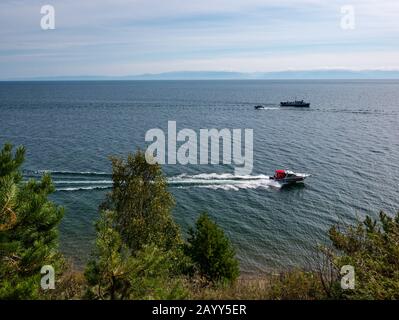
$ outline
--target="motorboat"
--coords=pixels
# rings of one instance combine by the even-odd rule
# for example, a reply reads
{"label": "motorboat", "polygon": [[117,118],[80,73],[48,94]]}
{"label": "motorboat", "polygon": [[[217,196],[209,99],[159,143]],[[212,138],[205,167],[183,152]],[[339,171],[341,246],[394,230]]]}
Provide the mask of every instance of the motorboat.
{"label": "motorboat", "polygon": [[256,105],[254,108],[257,110],[264,109],[264,106],[260,105]]}
{"label": "motorboat", "polygon": [[292,171],[288,170],[286,170],[278,169],[277,171],[276,169],[274,176],[273,176],[269,178],[283,185],[286,185],[299,183],[303,183],[306,178],[310,176],[310,174],[300,173],[296,173]]}
{"label": "motorboat", "polygon": [[290,101],[280,102],[280,106],[283,107],[310,107],[310,103],[306,102],[303,100],[296,100],[294,101]]}

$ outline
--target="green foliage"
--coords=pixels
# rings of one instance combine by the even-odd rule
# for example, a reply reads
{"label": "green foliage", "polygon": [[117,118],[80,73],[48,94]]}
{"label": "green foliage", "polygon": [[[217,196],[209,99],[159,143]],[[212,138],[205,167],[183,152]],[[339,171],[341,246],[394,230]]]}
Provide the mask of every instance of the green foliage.
{"label": "green foliage", "polygon": [[236,280],[239,274],[239,268],[237,259],[235,257],[235,252],[229,240],[224,233],[225,232],[213,222],[207,214],[201,214],[196,223],[195,230],[191,228],[189,231],[189,236],[187,248],[187,252],[188,254],[196,265],[201,275],[205,276],[209,280],[213,282],[230,282]]}
{"label": "green foliage", "polygon": [[114,213],[110,211],[102,211],[100,220],[96,224],[97,231],[95,259],[88,263],[85,274],[88,284],[96,289],[96,293],[89,292],[94,297],[100,299],[123,299],[128,297],[129,293],[129,285],[128,275],[132,268],[133,260],[129,250],[123,243],[119,233],[113,228],[113,219]]}
{"label": "green foliage", "polygon": [[295,269],[277,273],[272,273],[258,274],[254,277],[241,277],[235,282],[227,285],[209,286],[204,286],[200,284],[191,288],[190,292],[190,299],[220,300],[309,300],[326,299],[325,293],[320,280],[317,274],[312,272],[307,272],[299,269]]}
{"label": "green foliage", "polygon": [[20,167],[24,161],[25,150],[22,146],[17,148],[14,155],[12,151],[13,147],[10,143],[6,143],[0,153],[0,177],[4,177],[8,176],[12,178],[16,184],[23,178],[20,171],[19,172]]}
{"label": "green foliage", "polygon": [[330,228],[329,235],[334,247],[340,252],[331,258],[333,263],[339,270],[343,265],[350,265],[354,267],[355,273],[355,290],[340,290],[336,297],[340,298],[359,299],[399,299],[399,212],[393,219],[383,212],[379,213],[379,220],[374,220],[369,217],[366,218],[364,222],[348,228],[342,231],[336,227]]}
{"label": "green foliage", "polygon": [[115,213],[111,211],[103,211],[100,219],[97,223],[97,234],[95,258],[88,264],[85,274],[89,287],[85,298],[96,299],[177,299],[184,298],[186,294],[181,282],[178,278],[174,278],[174,270],[176,263],[173,252],[160,249],[153,244],[145,245],[133,255],[128,247],[124,243],[121,236],[114,226]]}
{"label": "green foliage", "polygon": [[133,155],[129,154],[126,160],[119,158],[111,157],[113,169],[113,188],[102,208],[115,211],[115,227],[119,232],[124,242],[131,249],[133,253],[139,251],[146,245],[154,244],[158,247],[167,250],[174,248],[182,243],[178,226],[173,222],[171,211],[174,204],[174,200],[167,188],[167,182],[162,172],[160,165],[147,163],[143,152],[138,151]]}
{"label": "green foliage", "polygon": [[326,298],[324,290],[318,276],[314,273],[300,270],[293,270],[291,271],[282,273],[272,279],[269,291],[269,299],[286,300],[307,300],[324,299]]}
{"label": "green foliage", "polygon": [[6,144],[0,152],[0,299],[32,299],[40,297],[43,293],[40,288],[40,270],[43,265],[52,265],[57,272],[62,267],[63,261],[57,249],[58,241],[58,226],[63,214],[63,209],[58,207],[48,200],[48,195],[55,190],[49,175],[44,175],[39,182],[32,180],[23,183],[20,168],[24,160],[25,149],[19,146],[14,155],[10,144]]}
{"label": "green foliage", "polygon": [[86,297],[94,299],[174,299],[181,298],[186,295],[181,279],[182,271],[187,268],[188,262],[183,253],[183,245],[179,229],[172,219],[171,210],[174,204],[173,196],[167,191],[167,183],[159,165],[148,164],[143,153],[139,151],[134,155],[129,155],[127,160],[112,157],[113,173],[113,188],[102,207],[101,217],[96,226],[97,230],[96,250],[93,258],[87,266],[85,274],[89,286]]}
{"label": "green foliage", "polygon": [[139,253],[135,260],[135,272],[130,277],[132,288],[134,288],[133,295],[132,297],[136,299],[182,299],[187,296],[187,292],[184,287],[183,278],[176,273],[176,268],[177,262],[175,259],[175,253],[172,251],[164,251],[153,245],[146,245]]}

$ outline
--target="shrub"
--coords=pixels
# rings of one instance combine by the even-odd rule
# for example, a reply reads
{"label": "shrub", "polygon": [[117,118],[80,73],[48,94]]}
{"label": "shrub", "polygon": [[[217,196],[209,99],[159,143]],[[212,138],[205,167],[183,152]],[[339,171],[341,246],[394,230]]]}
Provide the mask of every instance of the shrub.
{"label": "shrub", "polygon": [[355,275],[355,290],[339,290],[339,278],[335,286],[334,298],[361,299],[399,299],[399,213],[393,218],[382,212],[380,212],[378,221],[368,217],[361,223],[360,221],[357,225],[348,227],[342,230],[336,226],[330,229],[329,234],[331,240],[336,251],[331,257],[332,264],[339,270],[345,265],[350,265],[354,267]]}
{"label": "shrub", "polygon": [[272,278],[269,293],[269,299],[286,300],[309,300],[322,299],[326,298],[325,293],[319,278],[316,273],[299,270],[293,270],[284,272]]}
{"label": "shrub", "polygon": [[97,233],[96,248],[94,259],[89,262],[86,268],[85,275],[89,286],[86,293],[86,298],[93,299],[177,299],[184,298],[186,294],[182,282],[179,278],[174,277],[174,268],[176,263],[173,258],[174,252],[161,250],[153,244],[149,245],[144,245],[134,256],[127,246],[123,242],[119,233],[113,226],[114,213],[110,211],[103,211],[100,219],[97,223]]}
{"label": "shrub", "polygon": [[232,282],[239,276],[239,268],[237,259],[235,257],[235,252],[229,240],[222,229],[217,226],[209,217],[207,214],[201,214],[197,221],[194,229],[190,228],[187,249],[187,253],[196,265],[201,275],[202,275],[212,282]]}

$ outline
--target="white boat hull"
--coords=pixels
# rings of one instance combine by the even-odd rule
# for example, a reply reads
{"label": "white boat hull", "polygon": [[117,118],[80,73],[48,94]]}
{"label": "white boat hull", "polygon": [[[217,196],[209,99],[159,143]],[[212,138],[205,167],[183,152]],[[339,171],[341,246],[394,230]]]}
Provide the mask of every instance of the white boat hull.
{"label": "white boat hull", "polygon": [[271,177],[269,178],[277,182],[282,185],[287,185],[300,183],[304,183],[305,179],[309,176],[311,175],[307,174],[296,173],[295,176],[278,179],[274,177]]}

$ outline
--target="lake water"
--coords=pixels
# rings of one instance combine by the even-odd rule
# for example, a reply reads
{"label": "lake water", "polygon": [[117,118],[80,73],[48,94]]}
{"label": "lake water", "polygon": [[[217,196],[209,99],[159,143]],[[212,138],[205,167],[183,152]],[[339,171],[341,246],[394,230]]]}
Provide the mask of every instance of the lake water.
{"label": "lake water", "polygon": [[[110,155],[125,155],[147,145],[143,137],[150,128],[167,128],[168,121],[176,121],[177,129],[190,128],[198,131],[202,128],[251,128],[254,133],[254,168],[251,175],[238,180],[233,178],[234,165],[164,165],[164,171],[170,183],[169,187],[177,201],[173,215],[184,231],[193,224],[200,213],[207,211],[227,233],[235,246],[243,273],[253,273],[295,266],[307,266],[314,257],[315,246],[327,242],[327,229],[337,222],[352,223],[367,214],[377,216],[379,209],[393,215],[399,208],[399,81],[262,81],[198,81],[4,82],[0,82],[0,144],[9,141],[16,145],[23,144],[27,149],[26,176],[40,176],[41,170],[51,170],[57,190],[50,198],[67,209],[61,227],[61,249],[79,266],[89,258],[95,235],[93,223],[98,218],[98,207],[110,185]],[[279,167],[312,174],[303,187],[281,188],[272,187],[265,175],[271,175]],[[310,109],[280,108],[278,102],[297,97],[311,102]],[[265,110],[254,110],[254,105],[265,105]]]}

